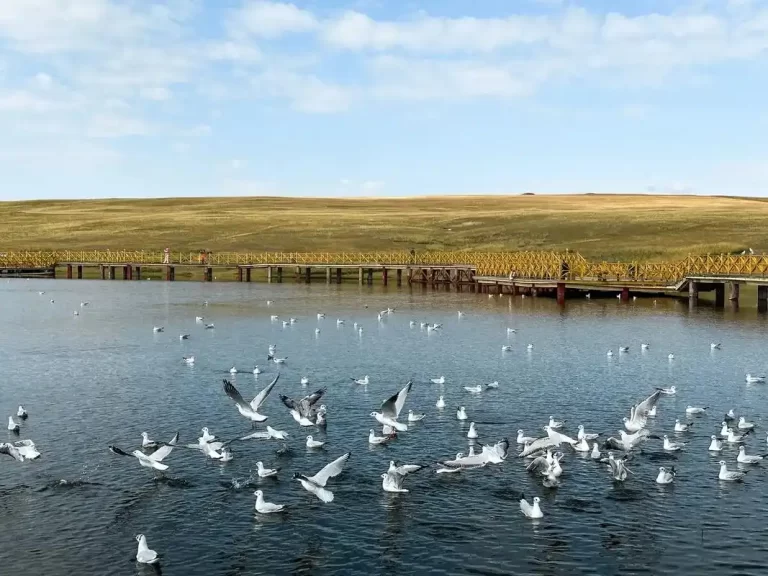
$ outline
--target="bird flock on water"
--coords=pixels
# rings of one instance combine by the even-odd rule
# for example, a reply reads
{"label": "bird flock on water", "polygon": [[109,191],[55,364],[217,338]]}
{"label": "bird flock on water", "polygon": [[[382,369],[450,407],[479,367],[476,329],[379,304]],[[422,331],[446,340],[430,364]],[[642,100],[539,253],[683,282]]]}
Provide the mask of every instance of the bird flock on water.
{"label": "bird flock on water", "polygon": [[[649,442],[659,442],[664,452],[677,455],[681,462],[687,446],[686,438],[700,428],[699,421],[711,412],[709,407],[688,405],[683,416],[676,418],[674,428],[661,436],[648,429],[665,397],[677,395],[676,386],[656,389],[640,402],[632,404],[617,434],[601,439],[608,434],[588,432],[581,423],[576,428],[575,435],[566,434],[569,424],[550,415],[540,434],[528,436],[519,428],[513,441],[520,447],[516,457],[523,462],[528,473],[547,490],[556,490],[567,477],[566,453],[570,452],[603,466],[609,480],[620,484],[633,477],[632,460],[643,457],[643,447]],[[175,449],[195,451],[214,461],[227,462],[234,458],[233,446],[253,440],[274,440],[283,442],[276,452],[279,456],[291,450],[286,442],[295,433],[276,429],[264,423],[269,419],[266,403],[282,377],[279,370],[270,383],[248,402],[231,380],[222,379],[222,392],[234,405],[235,411],[251,425],[251,431],[228,439],[219,439],[204,426],[195,443],[180,444],[178,431],[169,441],[153,439],[147,431],[141,432],[141,445],[129,451],[113,445],[108,447],[113,454],[135,459],[140,466],[162,475],[171,470],[167,459]],[[511,441],[505,437],[492,444],[478,443],[478,426],[471,420],[466,436],[471,443],[467,450],[433,463],[400,463],[391,459],[380,474],[382,491],[395,494],[407,494],[406,481],[409,475],[431,468],[437,475],[465,473],[504,463],[511,453]],[[723,416],[716,433],[710,436],[709,454],[719,458],[717,480],[723,482],[743,482],[751,466],[759,465],[768,454],[748,454],[745,445],[753,436],[758,425],[730,409]],[[409,381],[369,414],[375,425],[369,430],[368,443],[373,446],[395,443],[409,432],[409,426],[428,418],[429,414],[403,410],[415,383]],[[299,429],[312,429],[314,433],[306,435],[304,445],[308,451],[324,450],[329,410],[322,400],[328,389],[324,386],[297,399],[278,393],[280,402],[289,412]],[[336,499],[333,490],[352,455],[347,450],[317,470],[296,470],[290,478],[321,503],[330,504]],[[41,455],[32,439],[0,443],[0,452],[20,462],[38,459]],[[256,514],[279,514],[290,509],[291,503],[270,503],[263,489],[254,491]],[[521,493],[518,507],[524,516],[537,521],[545,517],[539,496],[529,500]],[[161,555],[149,548],[145,534],[138,534],[136,559],[138,563],[157,564]],[[21,404],[15,415],[8,418],[8,434],[19,435],[29,414]],[[657,485],[672,485],[684,469],[661,466],[655,478]],[[257,461],[257,477],[275,479],[283,474],[282,468]],[[499,381],[462,387],[465,394],[476,394],[499,387]],[[267,360],[280,368],[289,358],[277,356],[277,345],[268,345]],[[442,329],[442,325],[409,321],[410,327],[431,331]],[[350,378],[353,385],[367,387],[372,380],[367,376]],[[456,421],[470,420],[465,406],[457,406]],[[277,315],[271,315],[271,322],[290,326],[299,322],[295,317],[283,322]],[[747,384],[765,383],[766,377],[747,373]],[[736,452],[737,469],[729,469],[725,454]],[[434,407],[440,412],[447,409],[445,395],[439,395]],[[389,308],[376,314],[380,323],[393,314],[395,309]],[[216,327],[198,315],[195,322],[210,331]],[[430,380],[429,384],[445,385],[447,378],[441,375]],[[194,365],[194,356],[184,356],[183,363]],[[153,326],[153,334],[164,333],[164,326]],[[619,354],[628,354],[631,348],[621,345]],[[257,377],[263,371],[256,365],[251,372]],[[711,343],[711,350],[721,350],[721,343]],[[305,376],[299,382],[307,387],[311,380]],[[651,346],[644,342],[640,347],[645,353]],[[180,340],[189,340],[190,334],[180,334]],[[346,321],[337,318],[336,326],[343,326]],[[239,371],[233,366],[229,371],[233,377]],[[353,328],[360,333],[363,327],[355,323]],[[511,346],[504,345],[501,352],[511,351]],[[317,313],[318,324],[326,315]],[[512,328],[507,328],[507,335],[517,332]],[[81,309],[90,303],[82,302]]]}

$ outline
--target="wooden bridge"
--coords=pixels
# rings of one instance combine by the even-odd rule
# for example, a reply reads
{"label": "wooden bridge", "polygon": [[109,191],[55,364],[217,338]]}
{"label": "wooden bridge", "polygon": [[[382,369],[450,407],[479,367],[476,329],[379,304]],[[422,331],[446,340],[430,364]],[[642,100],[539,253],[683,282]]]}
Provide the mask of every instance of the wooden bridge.
{"label": "wooden bridge", "polygon": [[238,281],[251,281],[253,270],[264,274],[268,282],[280,282],[293,271],[294,280],[309,282],[314,278],[339,283],[352,276],[361,284],[373,284],[374,272],[387,285],[393,272],[398,286],[402,284],[404,274],[408,284],[451,287],[479,292],[541,295],[552,294],[562,304],[567,297],[588,294],[618,294],[622,300],[629,300],[630,295],[657,294],[687,295],[694,306],[701,292],[715,291],[715,306],[724,306],[726,285],[730,285],[730,300],[738,303],[740,284],[757,284],[758,308],[768,308],[768,255],[715,255],[693,256],[674,262],[605,262],[591,261],[574,252],[521,251],[515,252],[437,251],[335,252],[188,252],[91,250],[87,251],[28,251],[0,252],[0,276],[55,276],[62,271],[66,278],[83,278],[83,269],[97,268],[102,279],[142,279],[142,270],[161,270],[166,280],[173,282],[177,268],[199,274],[202,281],[213,281],[213,270],[234,270]]}

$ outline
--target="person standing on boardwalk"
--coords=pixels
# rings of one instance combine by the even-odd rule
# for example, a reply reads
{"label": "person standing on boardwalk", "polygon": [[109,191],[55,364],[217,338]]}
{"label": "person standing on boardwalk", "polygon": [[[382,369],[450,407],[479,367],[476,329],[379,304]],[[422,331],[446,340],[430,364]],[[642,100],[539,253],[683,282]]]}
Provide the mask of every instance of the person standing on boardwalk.
{"label": "person standing on boardwalk", "polygon": [[163,264],[169,264],[170,254],[170,249],[171,248],[167,247],[164,249]]}

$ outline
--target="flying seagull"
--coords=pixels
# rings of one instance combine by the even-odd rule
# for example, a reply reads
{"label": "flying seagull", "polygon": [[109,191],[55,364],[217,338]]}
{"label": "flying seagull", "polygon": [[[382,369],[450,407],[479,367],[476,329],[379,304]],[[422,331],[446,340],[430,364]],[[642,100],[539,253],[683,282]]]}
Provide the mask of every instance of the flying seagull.
{"label": "flying seagull", "polygon": [[382,479],[382,487],[384,491],[395,493],[407,493],[408,489],[402,488],[403,479],[409,474],[419,470],[423,467],[419,465],[406,465],[396,466],[394,461],[390,461],[388,472],[381,474]]}
{"label": "flying seagull", "polygon": [[319,409],[315,408],[315,404],[319,401],[326,392],[326,388],[321,388],[313,393],[297,400],[281,395],[279,397],[283,404],[288,407],[294,420],[302,426],[311,426],[316,424],[317,417]]}
{"label": "flying seagull", "polygon": [[381,408],[381,412],[371,412],[371,415],[381,424],[392,427],[399,431],[408,431],[408,425],[398,422],[397,420],[412,386],[412,381],[409,381],[403,389],[383,402]]}
{"label": "flying seagull", "polygon": [[347,452],[321,469],[315,476],[308,477],[295,472],[293,479],[298,480],[306,490],[324,502],[329,503],[334,500],[334,493],[325,488],[328,480],[341,474],[345,465],[349,458],[351,453]]}
{"label": "flying seagull", "polygon": [[268,417],[259,413],[258,411],[279,379],[280,375],[279,372],[272,382],[267,386],[249,403],[246,402],[238,391],[231,382],[225,379],[223,380],[225,393],[236,403],[236,407],[240,414],[253,422],[264,422]]}
{"label": "flying seagull", "polygon": [[115,446],[109,446],[110,451],[116,454],[124,456],[132,456],[138,459],[141,466],[155,469],[162,472],[168,469],[168,465],[162,464],[162,460],[169,455],[178,441],[179,436],[178,432],[169,443],[165,444],[149,455],[145,454],[138,449],[128,453]]}

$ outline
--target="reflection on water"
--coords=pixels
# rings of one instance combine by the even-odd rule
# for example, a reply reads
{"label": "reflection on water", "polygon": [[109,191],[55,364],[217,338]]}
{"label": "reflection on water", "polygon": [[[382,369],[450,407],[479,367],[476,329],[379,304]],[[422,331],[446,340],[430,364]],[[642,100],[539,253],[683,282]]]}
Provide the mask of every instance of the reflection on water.
{"label": "reflection on water", "polygon": [[[470,294],[358,286],[33,281],[17,281],[0,284],[0,346],[4,352],[0,417],[7,417],[22,403],[30,413],[20,437],[34,439],[43,456],[34,463],[0,459],[0,563],[7,574],[154,574],[153,568],[135,566],[135,535],[141,531],[161,556],[165,575],[304,574],[554,574],[762,573],[767,545],[760,537],[768,504],[764,466],[753,466],[743,485],[716,481],[720,457],[737,470],[735,446],[714,457],[706,449],[728,408],[762,425],[768,418],[768,385],[745,385],[744,374],[768,372],[763,343],[766,318],[751,310],[688,309],[686,301],[641,299],[626,305],[613,299],[573,300],[562,310],[547,298],[480,297]],[[650,430],[688,444],[682,453],[668,454],[652,439],[630,463],[633,474],[625,484],[613,483],[602,464],[566,451],[561,487],[550,491],[529,476],[513,453],[503,465],[437,476],[431,464],[469,449],[468,423],[455,420],[457,406],[465,406],[480,435],[475,447],[524,432],[537,436],[550,416],[567,420],[566,432],[574,434],[579,423],[589,430],[614,435],[629,407],[656,388],[673,386],[679,394],[663,398]],[[154,438],[168,438],[179,430],[182,444],[194,442],[204,425],[224,440],[252,430],[220,388],[233,364],[241,371],[232,380],[248,399],[270,381],[279,367],[264,360],[270,342],[288,359],[277,388],[264,407],[270,426],[290,432],[287,442],[255,441],[233,445],[234,461],[224,464],[205,459],[199,451],[176,449],[165,462],[171,467],[164,478],[110,453],[106,446],[137,447],[145,430]],[[411,378],[415,384],[405,407],[428,416],[387,446],[369,447],[370,412]],[[326,385],[327,434],[297,427],[276,394],[297,398]],[[353,453],[344,475],[328,483],[337,498],[330,504],[319,503],[290,478],[294,471],[312,474],[347,450]],[[407,494],[384,494],[380,476],[391,460],[428,466],[406,478]],[[688,404],[711,407],[689,434],[673,435],[672,426]],[[265,517],[254,514],[254,490],[262,488],[268,501],[288,505],[288,513]],[[519,513],[520,494],[539,496],[546,517],[533,523]],[[254,473],[257,461],[282,468],[278,479],[260,479]],[[675,484],[661,487],[654,480],[661,466],[676,466]],[[747,453],[764,453],[766,436],[759,430],[747,443]],[[325,449],[308,452],[303,445],[308,433],[328,441]],[[495,381],[500,387],[469,395],[463,388]],[[443,323],[443,330],[430,332],[418,328],[421,322]],[[379,322],[375,312],[389,307],[397,311]],[[194,322],[197,315],[217,326],[209,331]],[[366,374],[371,378],[367,387],[350,383]],[[438,395],[445,396],[446,410],[434,408]],[[264,372],[256,378],[250,371],[257,363]],[[190,367],[181,358],[191,354],[197,359]],[[723,342],[722,350],[710,350],[710,342]],[[84,299],[92,304],[72,315]],[[444,373],[444,385],[430,382]],[[299,320],[283,328],[282,319]]]}

